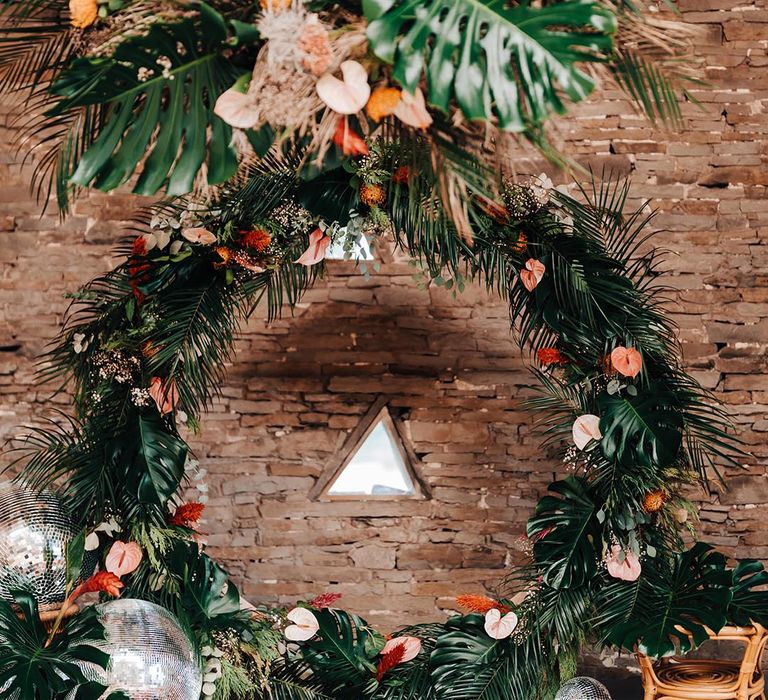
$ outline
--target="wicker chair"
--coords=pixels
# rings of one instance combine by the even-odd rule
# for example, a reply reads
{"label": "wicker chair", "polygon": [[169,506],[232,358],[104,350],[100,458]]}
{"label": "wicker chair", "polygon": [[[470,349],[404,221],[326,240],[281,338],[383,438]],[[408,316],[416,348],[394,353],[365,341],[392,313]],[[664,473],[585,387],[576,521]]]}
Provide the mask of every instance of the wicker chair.
{"label": "wicker chair", "polygon": [[710,638],[714,640],[730,640],[745,643],[745,650],[742,662],[736,662],[678,657],[667,658],[655,663],[648,657],[642,654],[636,654],[641,668],[645,694],[643,700],[766,700],[765,681],[761,668],[761,658],[768,639],[768,631],[758,623],[748,627],[725,626],[718,634],[711,633]]}

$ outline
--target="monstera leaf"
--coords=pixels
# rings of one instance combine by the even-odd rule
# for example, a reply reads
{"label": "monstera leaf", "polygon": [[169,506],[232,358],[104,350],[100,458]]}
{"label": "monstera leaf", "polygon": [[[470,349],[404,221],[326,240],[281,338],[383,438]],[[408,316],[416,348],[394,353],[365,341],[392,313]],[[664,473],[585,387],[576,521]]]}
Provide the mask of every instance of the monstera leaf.
{"label": "monstera leaf", "polygon": [[159,417],[141,415],[137,420],[137,457],[134,464],[135,475],[138,479],[138,497],[141,502],[162,506],[176,492],[183,476],[188,446],[183,440],[167,431]]}
{"label": "monstera leaf", "polygon": [[[49,639],[49,632],[40,620],[37,603],[30,594],[16,593],[14,604],[4,600],[0,601],[0,687],[3,691],[2,697],[23,700],[50,700],[66,697],[76,700],[97,700],[104,697],[105,686],[86,678],[82,666],[83,662],[106,670],[110,655],[97,648],[97,643],[104,640],[105,634],[95,607],[89,607],[72,619],[59,633]],[[127,700],[127,695],[116,692],[107,696],[106,700]]]}
{"label": "monstera leaf", "polygon": [[[220,53],[228,44],[228,29],[223,17],[203,3],[199,3],[199,18],[187,18],[175,23],[156,23],[147,33],[124,40],[109,57],[84,57],[76,60],[52,83],[51,92],[62,99],[47,113],[53,118],[83,108],[99,112],[98,131],[81,155],[69,181],[74,185],[93,186],[106,191],[114,189],[130,178],[138,166],[144,163],[133,192],[151,196],[164,186],[168,194],[177,195],[189,192],[199,170],[207,158],[209,184],[222,183],[235,173],[237,165],[236,151],[231,143],[231,128],[212,113],[216,98],[234,82],[237,71]],[[231,43],[248,40],[253,36],[238,22]]]}
{"label": "monstera leaf", "polygon": [[567,0],[542,7],[533,7],[526,2],[510,8],[507,0],[435,0],[427,4],[421,0],[363,0],[364,11],[369,23],[368,36],[372,50],[379,58],[394,65],[394,76],[406,90],[413,92],[426,72],[430,103],[446,111],[452,98],[469,119],[497,120],[502,130],[521,131],[544,120],[552,112],[562,113],[565,109],[559,95],[564,93],[573,101],[582,100],[593,89],[593,81],[575,65],[582,61],[599,60],[600,54],[610,51],[617,19],[608,8],[590,0]]}
{"label": "monstera leaf", "polygon": [[746,627],[754,622],[767,626],[768,622],[768,594],[765,587],[768,586],[768,572],[766,572],[762,563],[754,560],[744,560],[739,562],[733,571],[732,599],[728,611],[728,622]]}
{"label": "monstera leaf", "polygon": [[301,644],[301,652],[303,657],[320,681],[328,694],[336,698],[358,698],[375,690],[377,685],[375,677],[376,667],[374,660],[385,643],[384,638],[368,626],[366,622],[357,616],[339,610],[325,609],[314,612],[319,624],[319,632],[309,641]]}
{"label": "monstera leaf", "polygon": [[671,563],[648,559],[643,564],[644,570],[636,591],[623,597],[628,608],[626,617],[610,624],[606,637],[609,642],[632,651],[636,645],[640,652],[654,658],[677,654],[676,644],[683,654],[699,645],[709,637],[708,630],[719,631],[727,622],[726,612],[732,595],[731,590],[732,574],[725,568],[725,557],[703,543],[697,543],[692,549],[674,556]]}
{"label": "monstera leaf", "polygon": [[598,507],[592,498],[584,479],[573,476],[549,485],[549,490],[558,496],[546,495],[538,502],[534,516],[528,522],[527,535],[534,540],[534,559],[542,569],[545,583],[557,589],[577,587],[593,576],[597,570],[597,561],[602,552],[602,539],[597,515]]}
{"label": "monstera leaf", "polygon": [[603,394],[599,401],[600,412],[601,448],[606,458],[626,466],[661,467],[669,465],[676,457],[682,441],[683,417],[674,407],[673,397],[664,392],[648,392],[635,397]]}

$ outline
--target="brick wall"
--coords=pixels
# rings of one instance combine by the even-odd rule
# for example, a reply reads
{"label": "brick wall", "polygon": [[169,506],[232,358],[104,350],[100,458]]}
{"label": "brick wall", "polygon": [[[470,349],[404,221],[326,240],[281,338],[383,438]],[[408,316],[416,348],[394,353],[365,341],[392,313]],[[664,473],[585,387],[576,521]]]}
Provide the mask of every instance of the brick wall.
{"label": "brick wall", "polygon": [[[212,553],[224,561],[253,601],[287,602],[330,589],[344,593],[346,606],[388,629],[402,622],[440,618],[455,593],[477,590],[500,579],[505,564],[522,556],[516,544],[533,504],[560,467],[539,448],[519,401],[531,392],[530,377],[510,337],[505,304],[472,287],[457,299],[440,289],[420,290],[409,266],[390,257],[378,274],[366,279],[345,263],[331,263],[327,279],[310,292],[293,316],[268,326],[256,318],[245,329],[227,384],[192,445],[209,473],[211,496],[206,522]],[[680,134],[662,133],[635,116],[621,94],[604,90],[558,125],[570,151],[589,164],[632,175],[635,201],[647,197],[658,210],[659,243],[670,249],[668,282],[676,289],[673,308],[689,369],[724,400],[754,454],[746,470],[730,475],[731,492],[702,499],[702,534],[731,553],[768,559],[768,445],[768,233],[768,136],[768,8],[764,2],[739,5],[727,0],[680,0],[685,19],[702,27],[698,48],[711,88],[693,91],[704,107],[685,106],[686,129]],[[122,195],[96,195],[78,203],[73,216],[60,225],[53,210],[41,217],[11,150],[13,105],[4,105],[0,135],[0,236],[0,439],[54,407],[67,407],[64,396],[51,401],[32,381],[34,359],[58,328],[66,303],[61,296],[114,264],[110,253],[135,200]],[[383,394],[401,411],[433,496],[430,501],[319,503],[305,496],[346,435],[376,397]],[[518,172],[538,172],[542,167],[522,156],[514,162]]]}

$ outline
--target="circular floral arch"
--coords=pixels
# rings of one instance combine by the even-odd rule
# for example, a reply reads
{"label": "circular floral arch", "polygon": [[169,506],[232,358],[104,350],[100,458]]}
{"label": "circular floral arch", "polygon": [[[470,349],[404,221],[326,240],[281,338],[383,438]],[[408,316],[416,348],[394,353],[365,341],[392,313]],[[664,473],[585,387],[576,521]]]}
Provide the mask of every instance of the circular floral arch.
{"label": "circular floral arch", "polygon": [[[35,430],[17,447],[22,479],[30,489],[57,488],[81,530],[69,548],[67,604],[87,589],[161,604],[183,622],[206,661],[205,697],[286,700],[470,700],[546,698],[570,674],[585,640],[662,657],[700,641],[727,622],[768,624],[768,606],[758,589],[768,577],[756,561],[727,566],[726,558],[705,544],[683,545],[696,509],[683,497],[686,484],[718,477],[718,465],[734,463],[739,453],[726,413],[682,367],[675,329],[667,318],[645,211],[624,212],[628,182],[591,183],[575,198],[553,190],[545,177],[521,186],[499,175],[507,141],[519,134],[555,157],[541,129],[545,119],[591,92],[595,70],[618,83],[648,115],[674,125],[682,118],[673,88],[691,35],[642,13],[641,4],[576,0],[542,3],[460,0],[276,0],[173,3],[19,0],[0,11],[8,26],[0,58],[1,88],[22,88],[45,114],[27,122],[48,147],[34,179],[42,193],[49,175],[62,211],[81,186],[113,191],[129,180],[138,194],[197,195],[155,206],[120,250],[125,262],[79,291],[61,334],[42,365],[41,376],[74,388],[74,417]],[[460,290],[472,279],[508,299],[512,324],[542,391],[529,405],[545,437],[562,452],[571,474],[551,485],[528,522],[531,561],[509,573],[501,600],[467,593],[456,602],[468,612],[441,623],[402,626],[389,640],[324,593],[289,610],[248,610],[228,577],[195,540],[202,504],[179,501],[192,461],[178,427],[195,428],[219,389],[240,325],[260,302],[272,318],[295,305],[321,272],[330,243],[388,232],[437,284]],[[96,698],[104,688],[86,683],[77,663],[97,625],[88,610],[62,629],[66,605],[48,633],[37,624],[36,604],[27,597],[15,607],[0,600],[0,682],[30,698],[49,697],[50,686]],[[98,552],[100,571],[77,583],[85,550]],[[649,37],[650,53],[644,56],[638,37]],[[30,671],[21,689],[19,665]]]}
{"label": "circular floral arch", "polygon": [[[497,200],[477,195],[466,203],[473,238],[459,237],[432,186],[438,175],[391,145],[357,159],[329,202],[285,161],[262,166],[241,186],[225,190],[209,208],[191,207],[184,201],[161,205],[146,217],[146,228],[121,249],[125,262],[78,293],[60,339],[46,358],[44,376],[74,381],[77,416],[72,425],[36,431],[23,446],[23,479],[34,488],[62,485],[62,495],[110,571],[110,557],[136,555],[122,572],[123,594],[161,603],[189,622],[200,647],[226,649],[221,665],[230,684],[236,678],[278,689],[297,682],[312,697],[417,698],[538,697],[568,677],[584,640],[661,656],[691,645],[680,626],[703,639],[704,629],[768,617],[752,588],[765,580],[760,566],[747,562],[729,570],[724,557],[702,543],[685,550],[680,532],[696,514],[682,491],[691,481],[706,480],[713,465],[734,458],[726,415],[681,367],[675,330],[662,311],[664,289],[657,284],[657,252],[647,245],[648,214],[622,211],[630,186],[625,182],[595,183],[577,199],[552,189],[544,177],[524,186],[504,182]],[[473,279],[508,298],[513,326],[522,348],[531,353],[541,392],[529,405],[546,439],[560,447],[571,474],[551,485],[529,522],[531,562],[511,572],[500,600],[470,594],[457,597],[468,614],[439,623],[403,627],[389,642],[355,615],[336,609],[334,595],[322,595],[291,610],[244,615],[236,588],[196,542],[194,526],[201,506],[177,500],[189,463],[188,449],[177,428],[183,423],[195,430],[202,412],[217,391],[241,321],[264,299],[271,317],[296,304],[320,272],[332,238],[360,235],[359,221],[390,222],[397,241],[435,279],[451,287]],[[254,639],[272,639],[278,632],[291,642],[283,654],[267,643],[271,663],[266,671],[248,654]],[[388,174],[367,185],[365,171]]]}

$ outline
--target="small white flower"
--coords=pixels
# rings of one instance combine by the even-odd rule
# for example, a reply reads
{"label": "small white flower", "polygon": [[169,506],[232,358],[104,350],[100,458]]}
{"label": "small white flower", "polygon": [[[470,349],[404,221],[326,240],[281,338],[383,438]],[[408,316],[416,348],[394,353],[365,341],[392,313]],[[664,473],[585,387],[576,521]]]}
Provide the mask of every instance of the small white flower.
{"label": "small white flower", "polygon": [[94,531],[97,532],[104,532],[107,536],[112,537],[116,532],[120,532],[122,528],[114,517],[112,517],[107,521],[103,522],[96,527]]}
{"label": "small white flower", "polygon": [[549,201],[550,193],[554,186],[552,180],[544,173],[542,173],[530,183],[530,189],[540,206],[545,206]]}
{"label": "small white flower", "polygon": [[150,68],[142,66],[138,69],[137,74],[137,78],[139,82],[145,82],[151,78],[154,74],[154,70]]}

